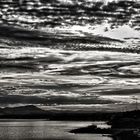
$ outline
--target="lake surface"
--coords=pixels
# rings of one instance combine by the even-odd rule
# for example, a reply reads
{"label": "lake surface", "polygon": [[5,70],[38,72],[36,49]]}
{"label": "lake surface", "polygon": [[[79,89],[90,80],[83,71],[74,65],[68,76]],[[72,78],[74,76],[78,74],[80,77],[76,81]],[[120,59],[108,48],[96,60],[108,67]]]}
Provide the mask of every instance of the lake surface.
{"label": "lake surface", "polygon": [[99,134],[75,134],[69,133],[70,130],[81,127],[85,127],[92,124],[96,124],[100,126],[101,127],[107,127],[107,125],[103,122],[89,122],[83,121],[85,122],[80,121],[76,122],[72,121],[52,121],[34,120],[4,120],[4,123],[2,119],[0,123],[0,139],[3,140],[36,140],[34,139],[43,140],[111,140],[113,139],[107,136],[103,136]]}

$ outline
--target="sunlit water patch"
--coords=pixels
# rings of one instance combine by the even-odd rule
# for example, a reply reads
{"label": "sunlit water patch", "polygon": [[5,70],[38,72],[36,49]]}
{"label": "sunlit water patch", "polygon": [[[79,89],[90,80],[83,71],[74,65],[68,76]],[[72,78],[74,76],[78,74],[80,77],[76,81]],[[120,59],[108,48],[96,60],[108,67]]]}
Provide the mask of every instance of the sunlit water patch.
{"label": "sunlit water patch", "polygon": [[97,125],[99,127],[108,127],[105,122],[84,122],[62,121],[52,121],[34,120],[4,120],[4,122],[0,122],[0,132],[1,130],[0,138],[3,139],[11,140],[12,139],[18,140],[33,139],[39,139],[60,140],[66,140],[64,139],[71,140],[98,140],[96,139],[103,140],[112,140],[112,138],[108,136],[103,136],[100,134],[73,134],[69,132],[70,130],[75,129],[80,127],[84,127],[93,124]]}

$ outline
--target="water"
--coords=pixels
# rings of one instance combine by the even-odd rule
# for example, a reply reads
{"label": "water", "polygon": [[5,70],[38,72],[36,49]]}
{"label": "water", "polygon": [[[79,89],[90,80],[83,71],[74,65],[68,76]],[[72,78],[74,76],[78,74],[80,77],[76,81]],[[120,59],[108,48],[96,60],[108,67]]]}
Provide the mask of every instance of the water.
{"label": "water", "polygon": [[[69,133],[70,130],[81,127],[84,127],[94,123],[94,122],[89,122],[83,121],[85,122],[81,122],[57,121],[52,121],[34,120],[20,120],[14,121],[10,120],[6,121],[6,119],[4,122],[0,122],[0,139],[3,140],[30,140],[28,139],[36,140],[34,139],[43,140],[66,140],[64,139],[71,140],[112,140],[111,137],[105,136],[103,136],[99,134],[75,134]],[[96,124],[101,125],[103,128],[104,124],[106,128],[106,125],[102,122],[95,122],[95,125]]]}

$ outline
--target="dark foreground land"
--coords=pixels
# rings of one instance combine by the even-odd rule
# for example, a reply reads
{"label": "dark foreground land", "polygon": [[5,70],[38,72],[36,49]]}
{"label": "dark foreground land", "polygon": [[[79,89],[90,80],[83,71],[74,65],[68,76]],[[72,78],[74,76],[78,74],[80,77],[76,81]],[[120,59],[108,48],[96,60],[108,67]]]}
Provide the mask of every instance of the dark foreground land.
{"label": "dark foreground land", "polygon": [[135,111],[125,112],[113,114],[111,115],[110,113],[110,118],[107,123],[111,125],[111,128],[99,128],[95,125],[91,125],[87,127],[75,129],[70,131],[72,133],[84,133],[101,134],[110,134],[113,139],[114,140],[140,140],[140,111]]}

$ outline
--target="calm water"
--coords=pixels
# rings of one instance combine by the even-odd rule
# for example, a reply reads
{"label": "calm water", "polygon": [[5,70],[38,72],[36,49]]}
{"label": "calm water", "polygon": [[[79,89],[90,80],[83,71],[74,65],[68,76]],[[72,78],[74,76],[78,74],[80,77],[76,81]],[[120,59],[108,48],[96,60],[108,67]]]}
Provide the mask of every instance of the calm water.
{"label": "calm water", "polygon": [[99,134],[73,134],[69,133],[69,130],[71,130],[75,128],[84,127],[94,123],[98,125],[100,127],[107,127],[107,125],[103,122],[85,122],[87,121],[82,122],[58,121],[52,121],[34,120],[21,120],[17,121],[9,120],[5,120],[4,122],[0,122],[0,139],[3,140],[32,140],[36,139],[45,140],[112,140],[111,138],[107,136],[103,136]]}

